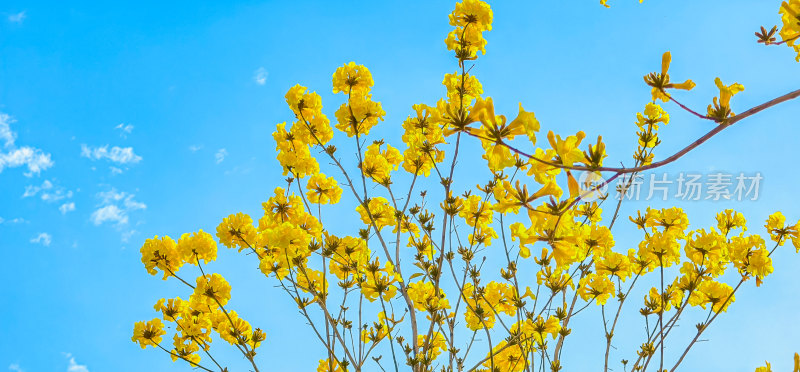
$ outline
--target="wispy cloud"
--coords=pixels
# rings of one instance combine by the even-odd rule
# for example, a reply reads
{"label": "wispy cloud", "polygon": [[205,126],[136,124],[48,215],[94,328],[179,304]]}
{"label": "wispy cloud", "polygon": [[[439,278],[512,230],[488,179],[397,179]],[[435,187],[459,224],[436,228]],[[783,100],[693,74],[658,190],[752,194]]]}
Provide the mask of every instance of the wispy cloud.
{"label": "wispy cloud", "polygon": [[217,164],[223,162],[228,154],[227,150],[224,148],[222,148],[218,150],[215,155],[215,160]]}
{"label": "wispy cloud", "polygon": [[128,242],[132,236],[138,233],[138,231],[131,229],[132,230],[123,231],[121,238],[122,241],[124,242]]}
{"label": "wispy cloud", "polygon": [[196,152],[200,150],[204,147],[202,144],[198,144],[200,145],[191,145],[187,148],[192,152]]}
{"label": "wispy cloud", "polygon": [[85,365],[79,365],[75,360],[71,353],[64,353],[65,356],[68,360],[67,372],[89,372],[88,367]]}
{"label": "wispy cloud", "polygon": [[265,85],[268,75],[268,73],[264,67],[259,67],[255,72],[253,78],[257,85]]}
{"label": "wispy cloud", "polygon": [[107,159],[112,162],[120,164],[135,164],[142,160],[141,156],[135,154],[132,147],[128,147],[122,148],[114,145],[109,151],[109,145],[93,148],[83,144],[81,146],[81,156],[94,160]]}
{"label": "wispy cloud", "polygon": [[16,224],[27,223],[28,221],[22,218],[14,218],[10,220],[6,220],[1,217],[0,218],[0,224]]}
{"label": "wispy cloud", "polygon": [[16,122],[11,116],[0,112],[0,140],[3,144],[4,150],[0,149],[0,174],[6,167],[13,168],[27,166],[29,172],[23,173],[27,177],[31,177],[54,165],[50,154],[46,153],[39,149],[27,146],[17,147],[15,142],[17,137],[16,133],[10,127],[12,123]]}
{"label": "wispy cloud", "polygon": [[5,167],[12,168],[23,166],[27,166],[29,172],[23,173],[27,177],[32,177],[35,173],[37,176],[40,172],[49,168],[54,164],[51,159],[51,155],[46,153],[39,149],[28,147],[24,147],[16,149],[4,154],[0,152],[0,174]]}
{"label": "wispy cloud", "polygon": [[120,131],[120,136],[127,139],[127,135],[132,133],[133,128],[134,130],[134,125],[121,123],[114,128]]}
{"label": "wispy cloud", "polygon": [[115,188],[111,188],[109,191],[101,192],[96,195],[100,201],[98,207],[92,214],[90,218],[93,223],[98,226],[107,222],[114,223],[120,228],[129,223],[129,212],[144,209],[147,207],[144,203],[139,202],[134,199],[135,195],[124,192],[118,192]]}
{"label": "wispy cloud", "polygon": [[21,11],[21,12],[9,15],[7,18],[9,22],[16,23],[22,23],[26,17],[26,11]]}
{"label": "wispy cloud", "polygon": [[70,203],[65,203],[60,206],[59,209],[60,212],[65,215],[66,214],[69,212],[73,211],[76,209],[75,204],[74,202],[68,202]]}
{"label": "wispy cloud", "polygon": [[10,371],[21,372],[25,372],[20,366],[19,364],[15,363],[11,364],[10,364],[8,368]]}
{"label": "wispy cloud", "polygon": [[35,237],[30,240],[30,242],[36,244],[40,244],[44,246],[48,246],[50,245],[52,240],[52,236],[50,234],[46,233],[40,233]]}
{"label": "wispy cloud", "polygon": [[22,198],[32,197],[40,194],[41,199],[46,202],[54,202],[73,197],[73,192],[61,186],[56,186],[49,180],[44,180],[41,186],[27,185]]}
{"label": "wispy cloud", "polygon": [[3,141],[5,147],[12,147],[16,139],[16,134],[10,129],[10,125],[16,121],[8,115],[0,112],[0,141]]}

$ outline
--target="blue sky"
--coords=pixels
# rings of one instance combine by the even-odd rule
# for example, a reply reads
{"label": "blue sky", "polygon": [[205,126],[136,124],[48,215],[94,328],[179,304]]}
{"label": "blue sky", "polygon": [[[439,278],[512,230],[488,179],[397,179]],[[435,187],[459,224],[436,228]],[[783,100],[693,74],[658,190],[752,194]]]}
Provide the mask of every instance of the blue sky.
{"label": "blue sky", "polygon": [[[381,101],[388,116],[374,134],[398,142],[401,123],[416,102],[432,104],[445,93],[440,80],[457,66],[444,44],[452,2],[217,2],[61,2],[5,0],[0,6],[0,154],[10,160],[0,170],[0,251],[3,255],[0,318],[0,371],[180,371],[188,368],[153,349],[143,351],[129,341],[133,322],[153,318],[152,305],[158,298],[189,295],[175,283],[146,275],[137,251],[146,237],[214,229],[224,216],[240,211],[259,215],[262,203],[282,181],[271,135],[275,124],[293,119],[282,98],[289,87],[300,82],[321,94],[329,117],[342,101],[330,92],[333,69],[351,60],[369,67],[375,80],[374,99]],[[734,109],[740,111],[800,87],[800,67],[789,48],[757,46],[753,33],[758,26],[778,23],[778,1],[717,0],[686,2],[616,0],[611,10],[596,3],[508,1],[494,3],[494,30],[487,34],[488,52],[473,69],[500,112],[515,116],[518,102],[536,113],[544,128],[565,135],[583,129],[591,139],[602,133],[609,147],[609,164],[629,164],[635,146],[634,119],[650,98],[641,76],[659,68],[661,53],[672,50],[674,79],[690,78],[699,84],[693,92],[679,94],[684,103],[702,110],[717,93],[712,79],[743,83],[747,90],[734,98]],[[752,232],[763,232],[763,219],[779,208],[794,222],[800,217],[796,194],[799,103],[790,102],[739,123],[664,170],[673,175],[683,172],[759,173],[764,177],[758,201],[642,201],[623,204],[623,217],[647,206],[682,205],[698,228],[710,226],[717,211],[733,207],[747,215]],[[683,366],[687,370],[751,371],[766,358],[780,371],[789,368],[792,353],[800,350],[797,309],[800,304],[798,257],[787,249],[777,255],[775,272],[758,291],[751,283],[739,292],[735,306],[704,335],[711,341],[698,345]],[[269,334],[259,357],[279,370],[312,370],[321,354],[318,346],[306,346],[312,335],[285,296],[260,274],[250,260],[223,250],[213,268],[231,281],[236,309]],[[661,159],[708,131],[711,126],[665,104],[674,121],[660,132],[664,142],[655,155]],[[568,346],[574,353],[603,341],[598,319],[579,320],[592,330]],[[639,238],[632,226],[623,224],[615,234],[619,247],[626,249]],[[602,358],[601,351],[594,356],[567,358],[577,371]],[[488,176],[471,174],[465,166],[458,171],[468,186]],[[634,353],[635,337],[626,345],[621,342],[618,360]],[[694,323],[687,320],[675,336],[687,341]],[[232,371],[246,368],[235,355],[229,354]],[[626,310],[637,321],[636,304]]]}

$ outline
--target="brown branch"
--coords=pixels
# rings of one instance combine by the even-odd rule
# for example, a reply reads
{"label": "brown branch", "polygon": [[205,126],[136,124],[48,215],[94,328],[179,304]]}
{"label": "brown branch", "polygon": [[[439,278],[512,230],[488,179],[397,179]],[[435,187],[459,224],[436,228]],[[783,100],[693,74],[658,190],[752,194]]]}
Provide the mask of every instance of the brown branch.
{"label": "brown branch", "polygon": [[[524,152],[508,144],[501,140],[492,142],[505,146],[519,155],[554,167],[563,169],[606,172],[616,172],[621,174],[632,173],[657,168],[671,163],[679,159],[708,140],[716,135],[720,132],[738,122],[764,110],[790,100],[800,97],[800,89],[798,89],[747,110],[735,116],[729,118],[704,135],[671,156],[663,160],[642,166],[629,168],[604,167],[569,166],[538,158]],[[490,140],[469,132],[463,132],[474,137]],[[703,118],[707,117],[694,113]]]}

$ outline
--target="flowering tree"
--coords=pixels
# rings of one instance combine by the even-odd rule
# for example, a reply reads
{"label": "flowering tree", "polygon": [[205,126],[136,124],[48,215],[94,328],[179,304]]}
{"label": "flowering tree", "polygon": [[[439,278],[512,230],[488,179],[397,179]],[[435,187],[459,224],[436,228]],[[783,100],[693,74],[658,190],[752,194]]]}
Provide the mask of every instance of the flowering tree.
{"label": "flowering tree", "polygon": [[[292,300],[324,349],[317,371],[408,370],[417,371],[558,371],[563,369],[563,344],[580,333],[570,329],[572,319],[585,311],[599,311],[605,335],[604,369],[675,371],[706,330],[734,303],[736,291],[753,282],[758,286],[773,272],[772,259],[787,242],[800,251],[800,223],[790,225],[779,211],[766,218],[766,235],[747,234],[745,215],[730,209],[718,212],[716,226],[690,230],[688,217],[681,208],[647,209],[625,220],[619,216],[623,196],[641,173],[674,162],[725,129],[765,109],[800,96],[800,89],[735,114],[730,100],[745,87],[714,80],[719,92],[705,112],[695,111],[676,100],[676,90],[692,90],[693,81],[675,82],[669,72],[671,53],[663,53],[660,70],[643,77],[652,92],[651,101],[635,116],[638,145],[630,167],[605,166],[606,150],[602,137],[583,147],[584,132],[563,137],[548,131],[544,145],[536,147],[541,123],[521,106],[514,120],[498,114],[470,67],[487,46],[482,34],[492,29],[492,10],[481,0],[462,0],[449,17],[453,28],[444,41],[456,58],[458,71],[444,76],[446,96],[431,106],[418,103],[403,124],[402,144],[396,147],[369,134],[386,114],[370,92],[374,81],[367,67],[350,62],[333,73],[333,93],[341,93],[344,101],[335,112],[336,128],[355,147],[355,159],[343,157],[331,142],[335,134],[318,95],[297,84],[285,96],[293,118],[292,125],[278,124],[273,136],[286,180],[263,205],[264,213],[255,225],[252,217],[239,212],[223,219],[214,236],[202,230],[175,239],[165,236],[148,239],[141,248],[142,262],[149,273],[180,281],[188,287],[189,298],[159,299],[155,307],[160,317],[135,324],[132,340],[144,348],[151,346],[204,371],[226,371],[225,362],[214,358],[212,344],[230,344],[259,372],[258,349],[267,337],[232,308],[231,287],[220,274],[208,272],[207,265],[217,258],[217,243],[250,255],[265,276]],[[713,129],[678,152],[655,162],[660,130],[671,122],[662,102],[714,124]],[[781,26],[755,33],[760,43],[793,47],[800,62],[800,0],[780,4]],[[466,163],[487,165],[490,176],[483,185],[465,189],[453,179],[455,167]],[[616,329],[622,322],[645,325],[638,349],[612,351]],[[690,311],[705,315],[690,340],[670,338],[677,323]],[[637,248],[615,249],[612,228],[638,230],[642,238]],[[325,227],[323,215],[352,220],[358,227],[338,235]],[[460,149],[466,141],[480,141],[483,161]],[[637,283],[654,283],[642,300],[629,296]],[[331,210],[344,197],[355,200],[355,211]],[[666,342],[683,351],[672,361],[663,355]],[[173,344],[165,347],[161,341],[167,333],[163,321],[171,325]],[[641,310],[627,319],[620,316],[630,302]],[[721,276],[732,271],[738,280],[727,284]],[[181,269],[185,264],[196,266],[196,275]],[[611,181],[618,181],[617,190],[605,191]],[[330,164],[328,175],[321,172],[321,162]],[[795,355],[795,372],[800,372],[800,356]],[[770,371],[769,363],[756,371]]]}

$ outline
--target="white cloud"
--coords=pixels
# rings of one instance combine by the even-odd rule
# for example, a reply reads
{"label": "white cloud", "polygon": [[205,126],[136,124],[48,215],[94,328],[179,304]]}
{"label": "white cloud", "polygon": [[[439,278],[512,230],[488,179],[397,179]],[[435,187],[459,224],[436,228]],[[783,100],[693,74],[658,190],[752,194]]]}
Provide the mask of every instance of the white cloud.
{"label": "white cloud", "polygon": [[62,214],[67,214],[67,213],[75,210],[76,209],[75,204],[74,202],[68,202],[70,203],[65,203],[60,206],[59,209]]}
{"label": "white cloud", "polygon": [[196,152],[200,150],[204,147],[201,143],[200,145],[190,145],[188,149],[192,152]]}
{"label": "white cloud", "polygon": [[116,205],[107,205],[96,210],[92,213],[91,218],[92,222],[96,225],[100,225],[107,221],[115,222],[119,224],[128,224],[128,218],[127,214]]}
{"label": "white cloud", "polygon": [[43,152],[42,150],[25,146],[21,148],[11,150],[9,153],[4,153],[0,152],[0,173],[6,167],[10,168],[19,167],[24,165],[28,167],[28,172],[23,174],[27,177],[30,177],[35,174],[37,175],[42,171],[54,165],[53,161],[51,159],[51,155]]}
{"label": "white cloud", "polygon": [[115,146],[109,150],[109,145],[105,145],[100,147],[92,148],[82,143],[81,148],[81,156],[94,160],[98,160],[105,158],[115,163],[122,164],[137,163],[142,160],[141,156],[135,154],[132,147],[123,148]]}
{"label": "white cloud", "polygon": [[132,130],[134,129],[134,125],[121,123],[114,128],[121,131],[120,136],[127,139],[127,135],[132,133]]}
{"label": "white cloud", "polygon": [[21,12],[14,14],[9,15],[7,19],[8,19],[9,22],[16,23],[22,23],[23,21],[26,17],[26,11],[21,11]]}
{"label": "white cloud", "polygon": [[265,85],[268,75],[268,73],[264,67],[260,67],[255,71],[253,79],[259,85]]}
{"label": "white cloud", "polygon": [[123,170],[119,168],[111,166],[110,169],[112,175],[115,175],[123,173]]}
{"label": "white cloud", "polygon": [[45,246],[49,246],[52,240],[52,238],[50,234],[46,233],[40,233],[40,234],[30,240],[31,243],[40,244],[41,244]]}
{"label": "white cloud", "polygon": [[218,150],[215,155],[215,160],[217,164],[221,163],[225,158],[228,154],[227,150],[224,148],[222,148]]}
{"label": "white cloud", "polygon": [[65,357],[69,359],[69,363],[67,367],[67,372],[89,372],[89,371],[86,365],[80,365],[76,363],[75,359],[72,355],[71,353],[64,353]]}
{"label": "white cloud", "polygon": [[135,195],[124,192],[119,192],[112,187],[109,191],[101,192],[96,195],[101,201],[97,209],[92,213],[90,218],[93,223],[98,226],[106,222],[113,222],[119,227],[128,224],[129,220],[128,213],[135,210],[146,209],[147,206],[143,203],[134,200]]}
{"label": "white cloud", "polygon": [[14,364],[10,364],[8,368],[11,371],[20,372],[24,372],[24,370],[18,365],[20,364],[12,363]]}
{"label": "white cloud", "polygon": [[9,224],[14,224],[27,223],[28,221],[22,218],[16,218],[9,220],[4,220],[1,216],[0,219],[0,224],[4,224],[2,223]]}
{"label": "white cloud", "polygon": [[126,243],[129,241],[132,236],[138,233],[138,231],[134,230],[130,230],[122,233],[121,241]]}
{"label": "white cloud", "polygon": [[50,180],[44,180],[41,186],[27,185],[21,198],[33,197],[40,193],[42,201],[49,202],[54,202],[73,197],[73,192],[60,186],[55,186]]}
{"label": "white cloud", "polygon": [[16,134],[10,129],[10,125],[16,121],[8,115],[0,112],[0,140],[4,141],[4,147],[12,147],[14,144],[16,138]]}
{"label": "white cloud", "polygon": [[50,154],[46,153],[39,149],[27,146],[17,148],[15,143],[17,135],[11,130],[10,125],[16,121],[7,114],[0,113],[0,139],[7,152],[0,150],[0,174],[5,167],[12,168],[23,166],[27,166],[28,172],[24,173],[25,177],[30,177],[48,168],[53,166],[53,162]]}

